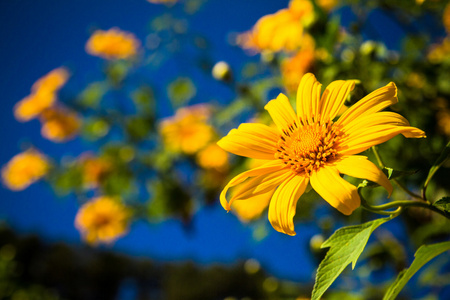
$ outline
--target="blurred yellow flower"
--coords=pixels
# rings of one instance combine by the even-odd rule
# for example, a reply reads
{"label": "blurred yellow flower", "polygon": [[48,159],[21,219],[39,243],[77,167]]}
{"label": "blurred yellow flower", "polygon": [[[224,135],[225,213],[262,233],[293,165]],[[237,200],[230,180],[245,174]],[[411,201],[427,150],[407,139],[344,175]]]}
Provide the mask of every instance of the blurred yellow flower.
{"label": "blurred yellow flower", "polygon": [[441,44],[435,44],[431,46],[429,51],[427,55],[428,60],[432,63],[436,63],[434,64],[440,63],[446,60],[450,59],[450,37],[446,37],[442,42]]}
{"label": "blurred yellow flower", "polygon": [[[422,130],[410,126],[407,120],[396,113],[379,111],[398,102],[396,84],[391,83],[369,94],[344,112],[336,122],[332,122],[355,84],[354,80],[339,80],[331,83],[320,97],[321,85],[312,74],[308,73],[302,77],[297,93],[296,114],[287,97],[281,94],[265,106],[278,129],[261,124],[251,123],[241,124],[238,129],[231,130],[228,135],[221,139],[218,143],[223,149],[234,154],[252,158],[269,160],[261,166],[242,173],[233,178],[225,187],[220,196],[221,205],[228,211],[235,200],[242,201],[273,192],[269,205],[269,221],[277,231],[291,235],[295,235],[293,219],[296,211],[297,202],[309,184],[328,203],[345,215],[350,215],[360,204],[360,198],[356,187],[341,178],[340,173],[354,177],[366,179],[377,183],[382,186],[391,194],[392,186],[382,171],[364,156],[355,155],[371,147],[384,142],[399,134],[412,138],[426,137]],[[232,194],[231,200],[227,201],[227,190],[240,184],[246,187]]]}
{"label": "blurred yellow flower", "polygon": [[326,12],[330,11],[336,7],[339,3],[339,1],[337,0],[317,0],[316,2],[318,6],[325,10]]}
{"label": "blurred yellow flower", "polygon": [[46,175],[49,169],[49,162],[45,156],[36,150],[31,149],[14,156],[2,169],[2,180],[4,185],[8,188],[15,191],[23,190],[24,189],[41,178]]}
{"label": "blurred yellow flower", "polygon": [[62,67],[55,69],[39,79],[34,83],[31,89],[31,94],[17,103],[14,108],[14,114],[16,119],[21,122],[28,121],[38,116],[46,109],[52,106],[55,102],[57,98],[56,93],[67,81],[69,76],[69,72],[65,68]]}
{"label": "blurred yellow flower", "polygon": [[202,168],[209,169],[215,169],[220,171],[226,170],[228,166],[228,153],[221,148],[214,142],[198,152],[197,157],[197,162]]}
{"label": "blurred yellow flower", "polygon": [[443,23],[446,30],[449,35],[450,33],[450,3],[447,3],[447,4],[444,10],[443,15]]}
{"label": "blurred yellow flower", "polygon": [[106,196],[100,196],[84,204],[78,211],[75,220],[75,226],[81,233],[85,241],[90,244],[107,243],[111,243],[128,232],[128,226],[130,215],[129,209],[117,199]]}
{"label": "blurred yellow flower", "polygon": [[182,152],[186,154],[194,154],[208,144],[214,136],[214,130],[212,126],[207,123],[210,115],[210,109],[204,105],[195,105],[195,106],[180,108],[173,117],[167,118],[160,123],[160,131],[164,145],[169,150],[175,152]]}
{"label": "blurred yellow flower", "polygon": [[111,162],[106,159],[101,157],[97,157],[89,154],[86,154],[81,157],[79,161],[83,171],[82,170],[83,185],[87,188],[94,188],[98,187],[98,186],[101,181],[102,177],[106,175],[111,170],[112,166]]}
{"label": "blurred yellow flower", "polygon": [[275,52],[282,51],[294,51],[299,49],[302,44],[302,40],[304,27],[312,23],[314,19],[314,9],[312,3],[308,0],[291,0],[289,8],[280,10],[273,14],[266,15],[259,20],[250,31],[240,34],[237,38],[237,42],[241,47],[258,52],[266,50]]}
{"label": "blurred yellow flower", "polygon": [[80,129],[81,125],[81,120],[75,112],[70,110],[66,108],[58,107],[52,107],[47,109],[40,115],[40,119],[42,124],[41,132],[42,136],[54,142],[64,142],[69,140],[75,137],[78,133]]}
{"label": "blurred yellow flower", "polygon": [[57,92],[67,81],[70,75],[67,69],[63,67],[59,67],[51,71],[47,74],[35,82],[32,87],[32,92],[45,91],[50,93]]}
{"label": "blurred yellow flower", "polygon": [[289,93],[294,92],[298,86],[298,83],[306,72],[310,71],[315,59],[315,43],[313,38],[305,33],[302,46],[295,56],[285,58],[281,63],[281,66],[280,66],[283,83],[285,87]]}
{"label": "blurred yellow flower", "polygon": [[102,30],[96,30],[91,36],[87,42],[86,47],[86,52],[94,56],[97,56],[108,60],[121,59],[127,59],[136,55],[139,49],[141,44],[134,34],[121,30],[115,27],[106,31]]}

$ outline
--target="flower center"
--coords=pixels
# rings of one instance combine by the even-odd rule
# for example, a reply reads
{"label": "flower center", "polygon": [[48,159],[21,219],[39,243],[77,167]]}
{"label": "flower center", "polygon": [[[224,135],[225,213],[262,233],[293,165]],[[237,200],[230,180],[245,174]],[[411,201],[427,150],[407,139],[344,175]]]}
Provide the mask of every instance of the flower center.
{"label": "flower center", "polygon": [[300,120],[298,125],[296,121],[288,127],[288,130],[283,130],[283,134],[281,135],[277,145],[277,151],[275,154],[275,158],[281,159],[287,166],[288,164],[294,173],[310,176],[312,172],[316,170],[335,159],[338,153],[336,149],[337,143],[341,138],[342,134],[337,126],[331,121],[326,122],[316,121],[314,119],[305,121]]}

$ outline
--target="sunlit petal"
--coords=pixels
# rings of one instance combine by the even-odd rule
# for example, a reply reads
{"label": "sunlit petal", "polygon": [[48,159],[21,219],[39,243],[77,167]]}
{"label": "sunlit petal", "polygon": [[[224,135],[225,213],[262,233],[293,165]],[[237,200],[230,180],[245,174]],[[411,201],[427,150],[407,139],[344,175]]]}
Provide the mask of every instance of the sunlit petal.
{"label": "sunlit petal", "polygon": [[230,204],[226,201],[226,196],[228,189],[237,185],[243,182],[248,178],[262,175],[281,170],[286,166],[279,160],[274,160],[268,162],[261,166],[242,173],[234,177],[224,188],[220,196],[220,201],[222,206],[228,211],[230,210]]}
{"label": "sunlit petal", "polygon": [[295,123],[298,119],[290,103],[288,98],[283,94],[279,94],[279,96],[275,99],[270,101],[266,104],[265,109],[267,110],[280,131],[286,130]]}
{"label": "sunlit petal", "polygon": [[276,150],[276,145],[279,136],[276,130],[262,124],[241,124],[238,129],[233,129],[223,138],[217,144],[223,149],[234,154],[257,159],[274,159],[274,154]]}
{"label": "sunlit petal", "polygon": [[390,182],[386,176],[376,165],[371,162],[364,156],[348,156],[344,157],[335,164],[339,172],[353,177],[365,179],[377,183],[385,188],[388,192],[390,197],[392,192],[393,188]]}
{"label": "sunlit petal", "polygon": [[298,200],[305,190],[308,184],[309,179],[305,177],[292,174],[290,177],[283,181],[283,183],[277,189],[272,197],[269,207],[269,213],[268,217],[271,224],[277,231],[291,235],[295,235],[293,219],[295,213]]}
{"label": "sunlit petal", "polygon": [[304,119],[309,119],[313,117],[318,115],[319,100],[320,100],[321,85],[313,74],[308,73],[303,76],[298,88],[297,93],[297,99],[296,103],[297,107],[297,114],[300,118]]}
{"label": "sunlit petal", "polygon": [[328,85],[321,97],[319,111],[320,116],[322,121],[333,120],[336,116],[342,107],[349,94],[354,88],[355,84],[355,80],[346,80],[348,81],[341,80],[337,80]]}
{"label": "sunlit petal", "polygon": [[349,122],[350,122],[356,118],[360,118],[380,111],[385,108],[398,102],[397,95],[397,86],[392,82],[387,85],[374,91],[362,99],[352,106],[346,111],[341,116],[336,123],[344,125]]}
{"label": "sunlit petal", "polygon": [[360,199],[356,187],[346,181],[340,177],[337,168],[330,166],[326,166],[313,173],[310,179],[311,185],[316,192],[327,202],[342,213],[349,216],[360,204]]}

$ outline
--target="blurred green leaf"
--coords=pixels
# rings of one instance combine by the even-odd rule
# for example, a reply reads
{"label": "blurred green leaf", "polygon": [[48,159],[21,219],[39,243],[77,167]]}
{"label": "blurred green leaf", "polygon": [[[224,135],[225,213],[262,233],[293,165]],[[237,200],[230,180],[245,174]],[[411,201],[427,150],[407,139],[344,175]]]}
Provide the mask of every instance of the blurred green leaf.
{"label": "blurred green leaf", "polygon": [[317,272],[316,279],[312,294],[312,300],[320,299],[322,296],[344,269],[352,262],[352,269],[353,269],[371,234],[377,227],[391,219],[391,217],[388,218],[378,219],[363,224],[345,227],[339,229],[327,240],[322,244],[321,248],[329,247],[330,248],[322,262],[320,264]]}
{"label": "blurred green leaf", "polygon": [[197,91],[195,86],[193,82],[188,78],[184,78],[180,77],[170,83],[167,89],[168,96],[172,103],[173,107],[178,107],[182,106],[195,96]]}
{"label": "blurred green leaf", "polygon": [[131,97],[137,108],[139,114],[142,114],[154,116],[155,112],[155,99],[153,91],[150,86],[146,86],[145,85],[140,87],[132,93]]}
{"label": "blurred green leaf", "polygon": [[413,262],[409,268],[404,270],[399,274],[397,278],[392,284],[387,291],[383,299],[384,300],[391,300],[395,299],[400,292],[412,276],[422,267],[432,259],[437,256],[446,251],[450,250],[450,242],[444,242],[440,243],[431,245],[424,245],[419,248],[415,254],[415,258]]}
{"label": "blurred green leaf", "polygon": [[443,165],[446,160],[450,158],[450,143],[449,141],[439,157],[430,169],[426,180],[424,184],[424,188],[425,190],[430,181],[439,168]]}
{"label": "blurred green leaf", "polygon": [[450,197],[444,197],[434,203],[433,205],[444,212],[445,212],[446,215],[450,216]]}
{"label": "blurred green leaf", "polygon": [[94,141],[105,136],[109,131],[110,130],[110,126],[104,119],[95,117],[91,117],[84,120],[82,130],[82,134],[85,138],[89,140]]}
{"label": "blurred green leaf", "polygon": [[149,136],[150,131],[152,130],[152,126],[153,120],[148,118],[137,116],[133,116],[126,119],[126,130],[128,135],[134,140],[142,140]]}
{"label": "blurred green leaf", "polygon": [[99,107],[98,106],[103,96],[107,91],[108,90],[107,85],[103,82],[94,82],[90,84],[81,92],[81,93],[78,97],[78,103],[84,107],[93,108]]}

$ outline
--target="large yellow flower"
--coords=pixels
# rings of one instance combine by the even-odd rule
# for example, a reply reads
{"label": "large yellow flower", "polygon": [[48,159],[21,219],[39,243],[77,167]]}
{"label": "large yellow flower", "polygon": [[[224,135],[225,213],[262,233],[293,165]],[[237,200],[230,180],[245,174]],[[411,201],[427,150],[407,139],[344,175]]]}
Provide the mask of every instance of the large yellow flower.
{"label": "large yellow flower", "polygon": [[111,243],[121,236],[127,233],[128,229],[129,211],[124,205],[115,199],[107,196],[100,196],[84,204],[79,210],[76,216],[75,223],[75,227],[82,233],[83,239],[90,244],[105,243]]}
{"label": "large yellow flower", "polygon": [[[261,124],[241,124],[238,129],[232,130],[217,143],[225,150],[245,157],[270,160],[263,165],[240,174],[232,179],[225,187],[220,196],[221,205],[228,211],[235,200],[251,199],[259,195],[273,193],[269,206],[269,221],[276,230],[291,235],[295,235],[293,220],[298,200],[309,184],[325,200],[343,214],[350,215],[361,203],[356,187],[340,177],[340,172],[353,177],[367,179],[383,186],[390,194],[393,188],[384,173],[364,156],[355,155],[373,146],[384,142],[401,133],[406,137],[417,138],[426,137],[422,130],[409,126],[408,121],[397,113],[379,111],[397,102],[397,88],[393,82],[371,93],[344,112],[337,121],[333,121],[356,82],[339,80],[331,83],[320,97],[321,85],[312,74],[308,73],[302,77],[297,93],[297,113],[295,113],[287,97],[281,94],[265,106],[278,129]],[[238,192],[232,194],[231,200],[226,200],[227,190],[240,184],[246,188],[238,187]]]}
{"label": "large yellow flower", "polygon": [[49,162],[45,156],[36,150],[31,149],[14,156],[2,169],[2,180],[5,186],[12,190],[17,191],[22,190],[46,175],[49,169]]}
{"label": "large yellow flower", "polygon": [[116,28],[112,28],[106,31],[100,30],[95,31],[89,39],[86,45],[86,52],[92,55],[101,57],[107,59],[127,59],[136,55],[141,44],[134,34]]}

